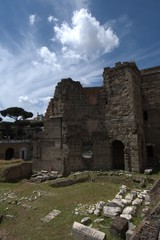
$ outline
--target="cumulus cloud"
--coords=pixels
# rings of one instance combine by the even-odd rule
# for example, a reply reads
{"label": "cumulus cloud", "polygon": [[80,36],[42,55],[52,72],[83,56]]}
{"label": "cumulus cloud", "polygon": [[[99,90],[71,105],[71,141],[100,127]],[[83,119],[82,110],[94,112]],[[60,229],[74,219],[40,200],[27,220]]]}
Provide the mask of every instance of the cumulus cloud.
{"label": "cumulus cloud", "polygon": [[[85,9],[81,9],[74,12],[71,23],[67,22],[61,24],[57,21],[55,26],[54,27],[54,38],[56,42],[42,41],[40,32],[41,28],[36,31],[31,31],[30,27],[23,32],[23,39],[19,40],[13,52],[10,46],[13,45],[13,39],[10,37],[10,42],[6,41],[6,45],[0,43],[0,67],[1,85],[0,108],[4,109],[11,106],[19,106],[34,113],[39,112],[45,112],[48,103],[51,95],[53,97],[55,85],[63,78],[70,77],[74,80],[81,81],[85,86],[90,85],[101,78],[103,63],[99,57],[118,46],[119,40],[117,36],[109,26],[106,27],[102,25]],[[37,14],[30,15],[30,24],[34,25],[38,18]],[[87,63],[83,60],[89,59],[92,60],[93,56],[99,58]],[[48,21],[52,22],[56,20],[50,15]],[[81,0],[81,4],[85,4],[87,1]]]}
{"label": "cumulus cloud", "polygon": [[118,36],[114,33],[111,27],[106,27],[102,25],[101,26],[98,20],[89,13],[87,9],[82,9],[78,11],[74,11],[72,19],[72,22],[71,27],[67,22],[63,22],[59,27],[58,25],[54,26],[55,35],[57,40],[63,45],[63,51],[66,55],[67,51],[74,53],[75,57],[79,55],[85,59],[95,56],[110,52],[116,47],[119,45],[119,40]]}
{"label": "cumulus cloud", "polygon": [[37,15],[35,14],[33,14],[29,16],[29,23],[30,25],[34,25],[34,24],[38,19]]}

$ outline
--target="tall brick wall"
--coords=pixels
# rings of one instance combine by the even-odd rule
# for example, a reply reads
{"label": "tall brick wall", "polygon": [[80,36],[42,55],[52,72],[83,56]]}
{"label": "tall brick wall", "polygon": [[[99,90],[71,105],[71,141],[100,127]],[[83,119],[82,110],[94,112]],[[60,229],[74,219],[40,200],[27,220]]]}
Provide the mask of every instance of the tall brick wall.
{"label": "tall brick wall", "polygon": [[[104,123],[105,114],[103,101],[103,88],[99,87],[95,88],[83,88],[81,84],[70,79],[63,79],[57,86],[55,90],[54,98],[51,103],[54,108],[49,120],[47,120],[44,126],[45,131],[43,135],[38,137],[37,142],[35,139],[34,150],[34,165],[40,168],[44,168],[49,169],[49,167],[55,170],[60,170],[59,162],[62,170],[68,172],[87,169],[110,169],[111,165],[110,160],[108,157],[109,153],[108,146],[107,135]],[[58,149],[54,146],[57,136],[55,130],[56,126],[54,120],[56,117],[61,119],[61,124],[57,129],[61,135],[59,138],[61,141],[61,145]],[[50,111],[49,109],[46,115],[49,116]],[[36,152],[38,148],[38,152]]]}
{"label": "tall brick wall", "polygon": [[159,164],[160,159],[160,67],[156,67],[154,68],[147,69],[141,71],[142,77],[142,82],[141,87],[142,85],[143,105],[144,126],[146,140],[146,144],[148,156],[148,163],[150,166]]}
{"label": "tall brick wall", "polygon": [[[111,143],[116,140],[122,142],[124,146],[124,168],[127,170],[141,171],[142,167],[142,161],[144,149],[143,121],[142,116],[141,94],[141,90],[140,86],[141,82],[141,76],[139,71],[135,64],[136,63],[117,63],[115,67],[111,68],[106,68],[103,73],[104,79],[104,86],[106,90],[107,99],[106,110],[106,123],[107,131],[109,136],[109,140]],[[113,167],[114,169],[114,159],[112,159]]]}
{"label": "tall brick wall", "polygon": [[[61,80],[56,87],[54,96],[51,100],[47,109],[44,127],[44,132],[36,136],[34,140],[33,162],[35,168],[51,170],[56,170],[62,173],[67,174],[73,171],[88,169],[124,169],[128,170],[141,171],[152,164],[151,160],[147,155],[151,155],[151,147],[147,147],[147,143],[152,146],[156,157],[156,161],[160,160],[160,132],[159,119],[160,113],[159,109],[160,95],[160,75],[159,68],[147,70],[139,71],[135,63],[126,63],[117,63],[115,67],[111,68],[105,68],[103,73],[104,81],[103,87],[83,88],[81,84],[69,78]],[[144,119],[145,114],[147,114],[147,123]]]}

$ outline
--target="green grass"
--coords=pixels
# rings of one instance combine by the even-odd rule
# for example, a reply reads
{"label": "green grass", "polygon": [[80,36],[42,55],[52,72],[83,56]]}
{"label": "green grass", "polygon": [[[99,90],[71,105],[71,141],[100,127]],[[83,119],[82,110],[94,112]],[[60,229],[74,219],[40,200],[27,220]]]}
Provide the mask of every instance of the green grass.
{"label": "green grass", "polygon": [[[78,204],[95,204],[99,201],[105,201],[113,199],[118,190],[120,185],[124,184],[131,188],[139,188],[139,186],[130,179],[127,179],[123,176],[100,176],[95,178],[94,182],[90,181],[73,185],[67,187],[53,188],[47,183],[36,184],[25,181],[13,184],[9,183],[0,183],[0,200],[5,193],[10,191],[17,193],[19,199],[26,196],[30,198],[34,195],[32,191],[40,191],[44,193],[42,196],[33,201],[22,200],[20,205],[10,204],[5,201],[0,203],[0,213],[4,215],[9,214],[14,215],[14,219],[4,219],[0,225],[0,227],[10,233],[13,240],[36,240],[34,239],[43,240],[71,240],[71,229],[74,221],[80,222],[84,216],[76,215],[73,213]],[[47,223],[42,222],[41,219],[54,209],[60,210],[61,212],[56,218]],[[108,232],[110,220],[106,218],[104,223],[98,226],[94,226],[107,233],[107,239],[113,239]],[[32,207],[28,210],[22,206],[24,203]],[[98,217],[91,215],[92,221]],[[15,198],[10,200],[14,202]]]}
{"label": "green grass", "polygon": [[16,165],[21,163],[24,162],[22,159],[16,159],[14,160],[0,160],[0,170],[5,168],[8,167]]}

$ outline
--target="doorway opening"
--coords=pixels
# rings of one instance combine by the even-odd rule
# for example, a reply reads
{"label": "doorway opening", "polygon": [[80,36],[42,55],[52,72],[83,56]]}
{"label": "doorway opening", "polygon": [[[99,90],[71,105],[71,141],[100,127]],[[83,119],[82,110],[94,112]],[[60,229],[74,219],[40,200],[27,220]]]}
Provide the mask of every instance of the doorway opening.
{"label": "doorway opening", "polygon": [[6,151],[6,160],[12,160],[10,159],[14,158],[14,149],[12,148],[8,148]]}
{"label": "doorway opening", "polygon": [[123,170],[125,169],[124,156],[124,146],[122,142],[118,140],[116,140],[112,142],[112,155],[113,169],[119,170]]}

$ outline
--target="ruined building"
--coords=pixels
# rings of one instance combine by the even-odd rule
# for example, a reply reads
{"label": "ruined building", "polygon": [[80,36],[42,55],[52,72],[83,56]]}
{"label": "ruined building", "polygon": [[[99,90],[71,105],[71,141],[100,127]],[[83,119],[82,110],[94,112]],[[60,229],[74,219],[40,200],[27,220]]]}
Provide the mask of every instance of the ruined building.
{"label": "ruined building", "polygon": [[83,88],[80,82],[69,79],[64,79],[59,82],[55,90],[55,93],[48,106],[46,113],[46,119],[44,125],[44,131],[35,137],[33,149],[33,157],[34,167],[38,169],[55,170],[64,174],[68,174],[72,171],[84,170],[85,169],[98,170],[103,169],[107,170],[112,169],[122,169],[140,172],[144,170],[144,168],[156,166],[159,162],[160,158],[160,67],[156,67],[142,70],[139,70],[134,62],[127,62],[123,63],[116,63],[116,66],[112,68],[108,67],[104,68],[103,77],[103,87],[97,87]]}

